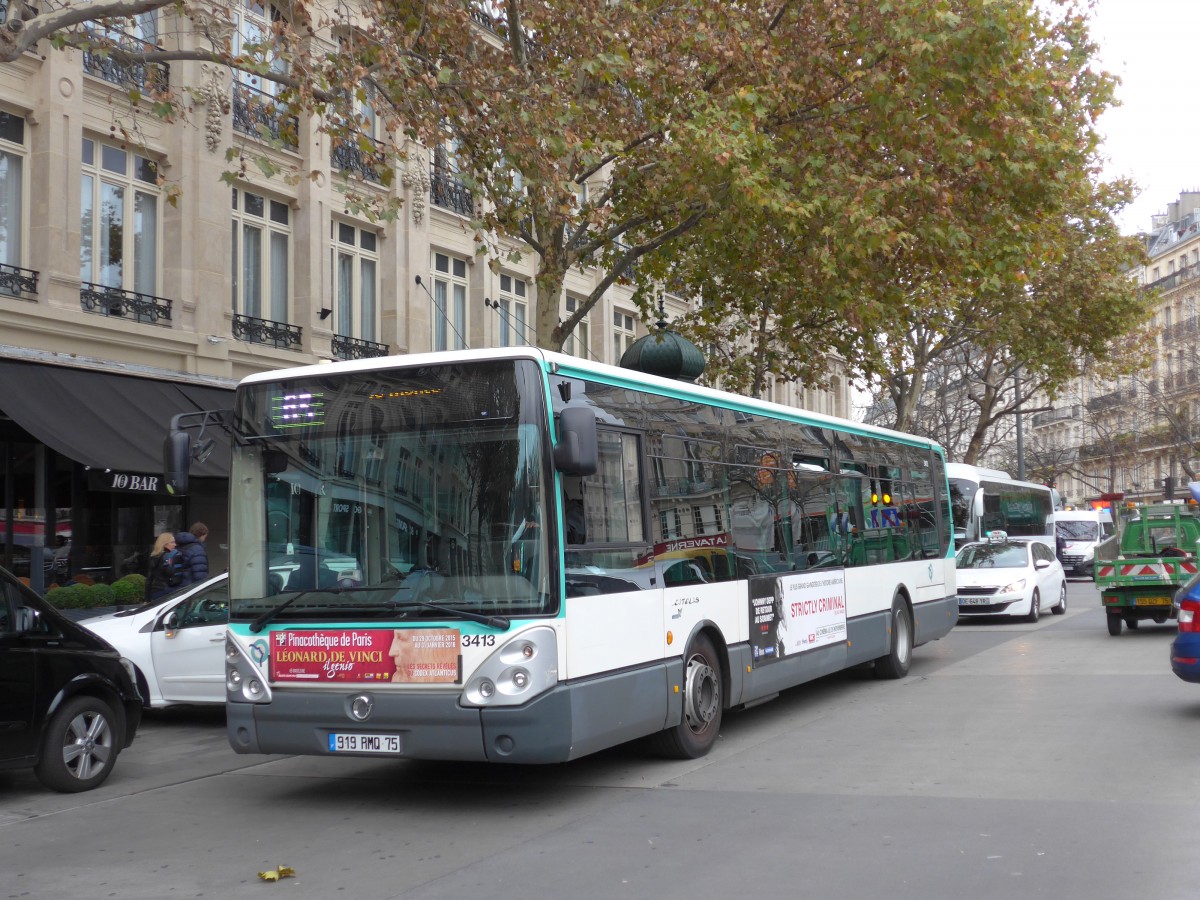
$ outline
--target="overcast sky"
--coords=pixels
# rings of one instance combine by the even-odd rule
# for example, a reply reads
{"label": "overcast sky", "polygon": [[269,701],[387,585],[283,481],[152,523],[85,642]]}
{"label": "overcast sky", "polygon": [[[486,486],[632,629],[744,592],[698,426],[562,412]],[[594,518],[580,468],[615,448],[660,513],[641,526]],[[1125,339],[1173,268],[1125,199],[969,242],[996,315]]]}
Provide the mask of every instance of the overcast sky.
{"label": "overcast sky", "polygon": [[1100,122],[1109,164],[1108,175],[1129,175],[1142,191],[1119,219],[1124,233],[1130,234],[1149,229],[1151,214],[1162,212],[1183,190],[1200,189],[1200,112],[1195,105],[1196,86],[1200,84],[1200,55],[1194,50],[1200,37],[1200,0],[1098,0],[1092,24],[1093,35],[1100,46],[1103,67],[1121,78],[1118,95],[1122,105],[1107,112]]}

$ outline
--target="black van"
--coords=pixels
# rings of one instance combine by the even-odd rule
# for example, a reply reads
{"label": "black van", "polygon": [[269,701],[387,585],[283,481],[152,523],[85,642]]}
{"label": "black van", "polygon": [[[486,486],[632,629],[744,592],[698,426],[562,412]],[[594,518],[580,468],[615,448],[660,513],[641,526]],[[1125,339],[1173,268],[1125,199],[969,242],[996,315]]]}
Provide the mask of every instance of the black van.
{"label": "black van", "polygon": [[103,640],[62,615],[4,569],[0,567],[0,765],[2,769],[32,767],[42,784],[57,791],[76,792],[98,787],[110,774],[120,751],[132,742],[141,718],[142,703],[133,674],[133,666]]}

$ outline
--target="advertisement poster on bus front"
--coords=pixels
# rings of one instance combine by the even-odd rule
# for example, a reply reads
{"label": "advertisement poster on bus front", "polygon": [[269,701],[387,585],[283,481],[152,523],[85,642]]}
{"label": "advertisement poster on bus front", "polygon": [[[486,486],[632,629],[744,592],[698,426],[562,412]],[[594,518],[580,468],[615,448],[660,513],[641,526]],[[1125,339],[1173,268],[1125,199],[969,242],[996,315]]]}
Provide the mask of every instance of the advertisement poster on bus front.
{"label": "advertisement poster on bus front", "polygon": [[844,570],[839,568],[772,576],[757,576],[750,579],[749,590],[750,638],[753,666],[758,666],[771,663],[785,657],[846,640],[847,632]]}
{"label": "advertisement poster on bus front", "polygon": [[458,629],[443,629],[298,630],[273,631],[270,644],[270,678],[276,682],[351,682],[412,684],[461,683],[462,676],[461,639]]}

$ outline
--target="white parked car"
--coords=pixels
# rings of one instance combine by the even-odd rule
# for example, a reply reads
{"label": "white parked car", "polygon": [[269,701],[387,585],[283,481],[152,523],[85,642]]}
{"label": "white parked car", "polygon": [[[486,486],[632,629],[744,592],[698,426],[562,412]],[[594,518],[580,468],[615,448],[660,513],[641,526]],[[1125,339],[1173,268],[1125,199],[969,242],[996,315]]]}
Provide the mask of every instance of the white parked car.
{"label": "white parked car", "polygon": [[1055,615],[1065,613],[1067,604],[1065,572],[1047,539],[1010,537],[1003,532],[992,531],[987,540],[968,543],[959,550],[956,559],[957,592],[960,618],[973,615],[1005,615],[1022,617],[1026,622],[1037,622],[1042,611],[1048,608]]}
{"label": "white parked car", "polygon": [[178,590],[157,601],[133,609],[84,620],[79,623],[111,644],[136,666],[139,688],[146,706],[160,708],[180,704],[221,704],[225,703],[224,645],[229,616],[228,577],[223,573],[204,581]]}

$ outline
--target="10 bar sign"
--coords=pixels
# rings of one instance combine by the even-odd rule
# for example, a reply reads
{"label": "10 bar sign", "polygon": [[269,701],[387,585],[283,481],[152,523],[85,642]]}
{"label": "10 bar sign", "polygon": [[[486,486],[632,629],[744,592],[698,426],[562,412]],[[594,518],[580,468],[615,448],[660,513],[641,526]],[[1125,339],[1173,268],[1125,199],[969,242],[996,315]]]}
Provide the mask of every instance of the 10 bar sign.
{"label": "10 bar sign", "polygon": [[161,475],[144,473],[92,470],[88,471],[88,488],[92,490],[126,493],[150,493],[155,494],[166,493]]}

